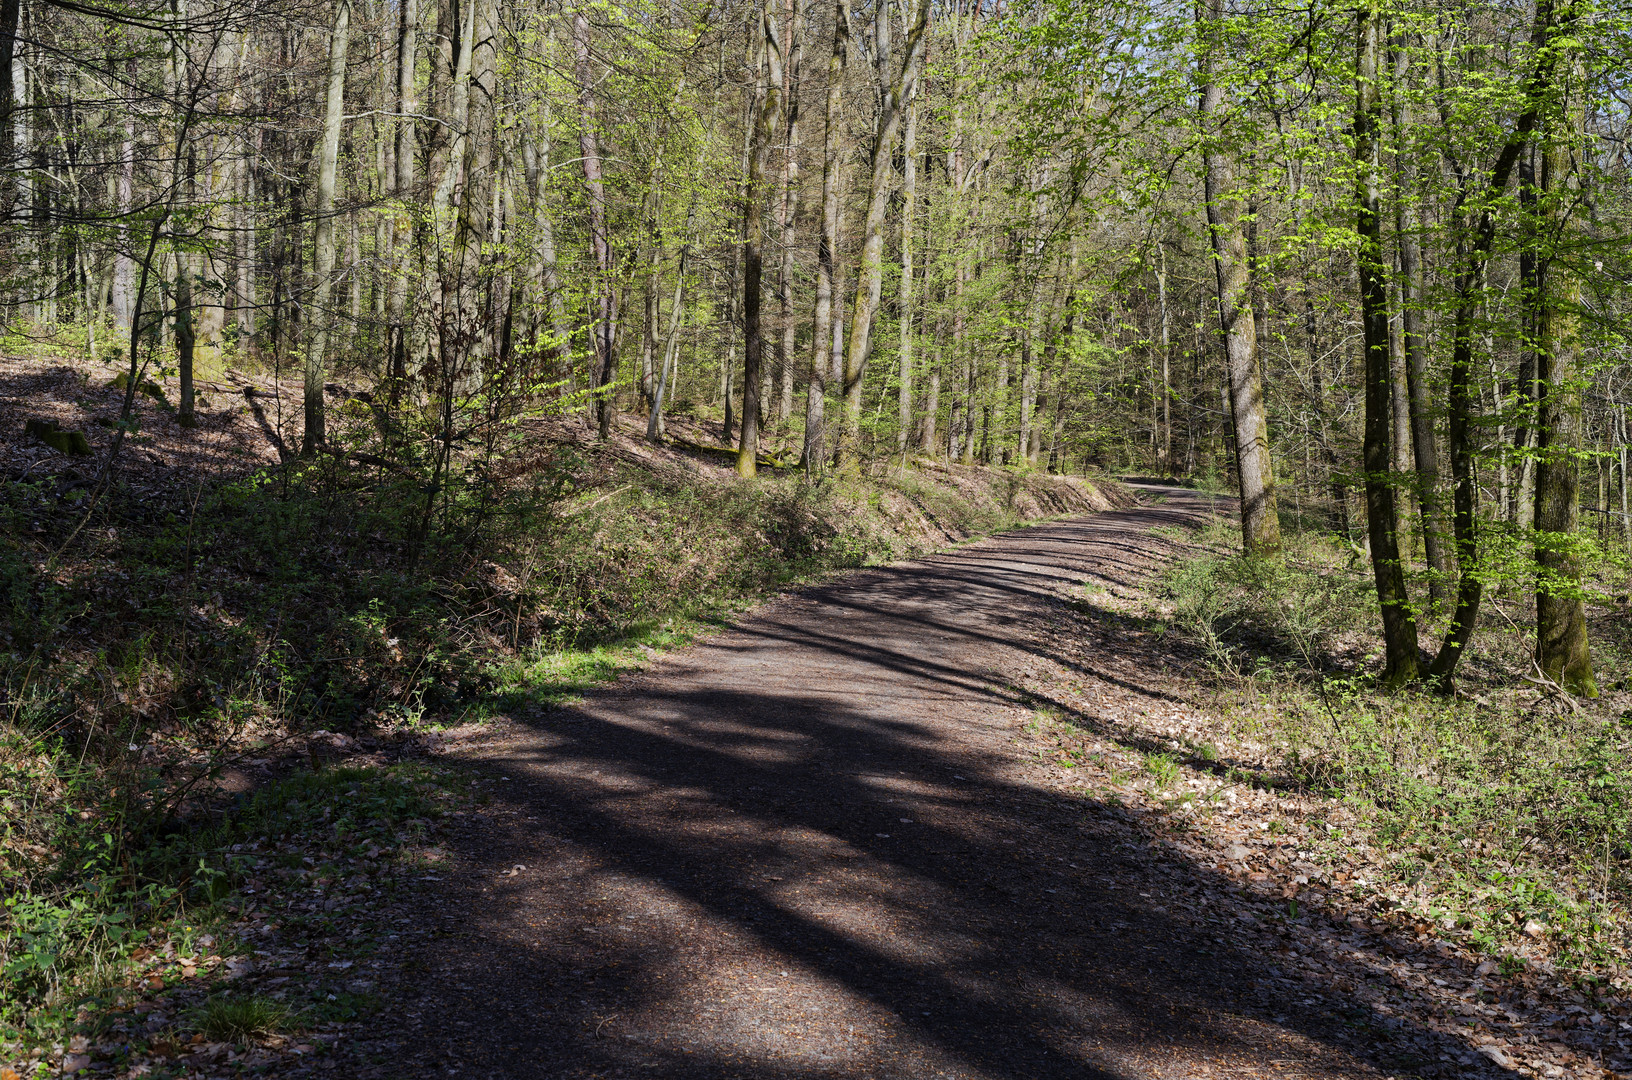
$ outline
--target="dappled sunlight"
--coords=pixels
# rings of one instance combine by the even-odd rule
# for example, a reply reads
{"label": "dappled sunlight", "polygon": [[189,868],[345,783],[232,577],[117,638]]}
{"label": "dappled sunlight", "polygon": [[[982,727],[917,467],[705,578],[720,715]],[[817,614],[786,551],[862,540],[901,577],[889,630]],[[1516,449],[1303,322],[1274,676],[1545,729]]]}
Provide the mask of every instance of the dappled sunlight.
{"label": "dappled sunlight", "polygon": [[[722,635],[571,708],[545,713],[472,752],[480,769],[505,778],[503,809],[461,845],[471,873],[449,903],[472,922],[473,935],[432,944],[417,1018],[480,1016],[492,1042],[520,1048],[512,1055],[462,1049],[449,1059],[496,1077],[553,1076],[571,1060],[582,1069],[702,1077],[1135,1077],[1177,1068],[1233,1070],[1273,1056],[1316,1076],[1377,1076],[1363,1049],[1381,1025],[1320,992],[1271,1003],[1260,996],[1267,962],[1162,901],[1175,883],[1152,884],[1146,853],[1156,845],[1118,811],[1031,780],[1011,744],[1036,698],[1010,687],[1000,672],[1050,655],[1047,614],[1081,573],[1026,575],[1001,549],[1040,538],[1030,530],[994,541],[989,569],[979,547],[957,553],[958,574],[924,602],[937,561],[879,570],[793,597]],[[1176,518],[1169,509],[1120,513],[1056,528],[1087,563],[1095,538]],[[1234,882],[1195,862],[1182,868],[1182,894],[1224,898]],[[501,903],[482,884],[511,862],[530,867]],[[912,574],[913,605],[894,605],[887,589],[894,573]],[[986,629],[997,614],[1029,629],[1008,641]],[[460,990],[462,972],[475,970],[500,994]],[[445,1053],[410,1027],[402,1035],[429,1054]],[[936,628],[913,638],[895,626],[914,621]],[[534,730],[553,736],[550,754],[537,755]]]}

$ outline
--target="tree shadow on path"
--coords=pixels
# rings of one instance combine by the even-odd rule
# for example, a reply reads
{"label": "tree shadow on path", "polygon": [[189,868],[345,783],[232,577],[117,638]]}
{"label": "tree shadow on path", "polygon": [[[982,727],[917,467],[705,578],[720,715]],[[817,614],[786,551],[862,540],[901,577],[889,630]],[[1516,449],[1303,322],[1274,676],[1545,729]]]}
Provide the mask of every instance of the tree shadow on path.
{"label": "tree shadow on path", "polygon": [[1463,1062],[1470,1047],[1345,1002],[1330,986],[1290,987],[1266,957],[1238,946],[1222,901],[1234,884],[1167,847],[1128,810],[1036,787],[1012,740],[1029,711],[1004,674],[1050,653],[1045,634],[1066,587],[1139,546],[1151,527],[1193,518],[1206,504],[1176,492],[1167,504],[1021,530],[945,557],[858,574],[783,601],[646,672],[468,751],[499,793],[492,814],[472,822],[456,842],[464,871],[431,899],[405,1006],[371,1046],[388,1057],[379,1074],[499,1077],[1119,1077],[1453,1075],[1510,1073]]}

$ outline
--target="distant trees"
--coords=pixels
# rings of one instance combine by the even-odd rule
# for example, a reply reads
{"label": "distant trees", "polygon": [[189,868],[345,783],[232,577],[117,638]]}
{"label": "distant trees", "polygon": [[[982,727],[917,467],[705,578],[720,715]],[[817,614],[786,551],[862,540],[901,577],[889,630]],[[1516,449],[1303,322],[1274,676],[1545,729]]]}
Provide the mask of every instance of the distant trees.
{"label": "distant trees", "polygon": [[370,425],[342,428],[445,490],[463,446],[497,446],[504,424],[545,409],[581,418],[609,437],[623,407],[661,441],[666,409],[715,423],[751,475],[767,447],[799,447],[809,475],[929,458],[1067,470],[1091,466],[1197,476],[1239,492],[1245,552],[1276,558],[1283,521],[1320,522],[1373,560],[1393,682],[1418,677],[1417,630],[1444,633],[1429,672],[1447,687],[1490,587],[1532,589],[1537,611],[1537,677],[1591,693],[1583,584],[1609,552],[1632,545],[1628,500],[1628,113],[1616,95],[1628,66],[1621,12],[1583,0],[1453,10],[1381,0],[1271,14],[1223,0],[1184,10],[1144,3],[694,0],[543,6],[527,0],[409,0],[386,6],[267,0],[83,6],[0,0],[0,306],[9,330],[181,373],[186,419],[193,375],[230,360],[303,373],[302,453],[335,448],[330,375],[371,389]]}

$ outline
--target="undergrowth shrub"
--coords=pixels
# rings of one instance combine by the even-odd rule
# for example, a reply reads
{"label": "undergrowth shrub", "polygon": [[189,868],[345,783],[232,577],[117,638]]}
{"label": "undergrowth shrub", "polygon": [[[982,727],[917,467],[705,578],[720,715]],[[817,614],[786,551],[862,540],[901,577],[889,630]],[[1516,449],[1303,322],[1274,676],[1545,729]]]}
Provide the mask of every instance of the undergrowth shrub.
{"label": "undergrowth shrub", "polygon": [[[1165,591],[1178,627],[1202,643],[1210,660],[1223,671],[1238,677],[1269,660],[1290,660],[1310,671],[1324,668],[1334,640],[1362,623],[1370,615],[1363,584],[1348,580],[1342,569],[1349,555],[1306,534],[1289,536],[1282,558],[1275,560],[1215,552],[1175,562],[1164,578]],[[1224,526],[1214,525],[1209,538],[1229,533]]]}
{"label": "undergrowth shrub", "polygon": [[[1531,689],[1522,681],[1531,642],[1506,609],[1524,593],[1498,579],[1470,656],[1463,659],[1460,694],[1446,699],[1421,688],[1387,694],[1375,682],[1377,609],[1367,564],[1338,540],[1317,533],[1289,534],[1282,564],[1236,556],[1234,532],[1220,523],[1194,537],[1202,550],[1171,565],[1162,581],[1171,626],[1201,649],[1211,666],[1217,703],[1238,736],[1270,748],[1274,767],[1311,790],[1348,801],[1368,815],[1372,834],[1399,887],[1433,919],[1461,927],[1494,950],[1532,921],[1547,926],[1566,963],[1587,971],[1625,954],[1632,910],[1632,713],[1605,706],[1581,706]],[[1624,630],[1605,619],[1595,626],[1596,659],[1608,685],[1625,678]],[[1423,641],[1431,642],[1436,624],[1432,614],[1423,616]]]}

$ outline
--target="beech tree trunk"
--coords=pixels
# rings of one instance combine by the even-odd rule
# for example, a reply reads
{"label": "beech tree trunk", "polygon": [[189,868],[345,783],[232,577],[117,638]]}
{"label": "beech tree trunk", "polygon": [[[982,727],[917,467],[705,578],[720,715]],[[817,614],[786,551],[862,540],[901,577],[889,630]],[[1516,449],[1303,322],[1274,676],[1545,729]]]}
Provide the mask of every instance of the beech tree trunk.
{"label": "beech tree trunk", "polygon": [[1160,325],[1160,359],[1161,381],[1160,399],[1161,417],[1161,443],[1158,449],[1159,472],[1163,477],[1172,476],[1172,414],[1170,313],[1167,296],[1167,271],[1164,247],[1158,246],[1158,294]]}
{"label": "beech tree trunk", "polygon": [[835,0],[834,38],[829,60],[826,101],[820,234],[818,243],[810,375],[807,391],[804,463],[807,475],[819,471],[825,460],[824,435],[827,374],[834,349],[835,257],[840,219],[839,199],[841,158],[843,83],[848,61],[851,16],[849,0]]}
{"label": "beech tree trunk", "polygon": [[1365,416],[1363,456],[1368,529],[1375,586],[1381,610],[1384,635],[1384,682],[1393,687],[1414,681],[1419,675],[1417,626],[1409,602],[1398,543],[1390,439],[1393,381],[1386,272],[1383,260],[1380,217],[1382,100],[1379,89],[1382,21],[1376,2],[1372,0],[1356,16],[1356,76],[1355,139],[1357,224],[1364,346]]}
{"label": "beech tree trunk", "polygon": [[[1536,357],[1539,393],[1535,519],[1537,574],[1536,600],[1537,626],[1536,662],[1544,676],[1572,694],[1598,697],[1588,642],[1579,545],[1579,474],[1583,435],[1582,389],[1579,382],[1581,282],[1575,271],[1555,251],[1539,265]],[[1554,48],[1568,48],[1570,77],[1543,129],[1538,231],[1559,248],[1573,230],[1570,219],[1580,193],[1577,159],[1582,150],[1585,115],[1580,47],[1573,44]],[[1558,10],[1561,31],[1576,21],[1575,3],[1568,0]]]}
{"label": "beech tree trunk", "polygon": [[418,109],[416,69],[418,56],[417,39],[419,13],[417,0],[400,0],[398,29],[396,105],[400,115],[396,123],[395,176],[394,180],[397,197],[402,201],[392,219],[392,250],[395,256],[394,271],[387,300],[388,352],[390,373],[394,379],[406,379],[411,348],[407,320],[407,296],[413,260],[415,217],[411,209],[416,172],[417,143],[415,122],[412,116]]}
{"label": "beech tree trunk", "polygon": [[777,418],[784,422],[791,416],[794,402],[796,327],[793,315],[793,297],[797,241],[796,230],[799,201],[799,179],[800,97],[805,19],[801,0],[788,0],[789,59],[785,66],[785,85],[786,117],[784,127],[783,167],[780,186],[781,196],[778,218],[782,251],[778,279],[778,302],[781,327],[777,352],[778,370]]}
{"label": "beech tree trunk", "polygon": [[784,72],[780,36],[771,0],[765,0],[759,16],[765,90],[754,126],[743,204],[744,222],[743,263],[744,384],[741,429],[736,468],[738,475],[749,478],[756,474],[761,413],[761,387],[764,343],[761,322],[764,217],[766,193],[764,181],[770,145],[775,135]]}
{"label": "beech tree trunk", "polygon": [[1406,376],[1411,445],[1422,530],[1424,556],[1428,566],[1430,595],[1435,604],[1442,604],[1450,597],[1450,568],[1443,542],[1447,532],[1439,491],[1440,470],[1427,383],[1427,356],[1422,313],[1425,296],[1420,234],[1424,226],[1418,188],[1416,163],[1405,137],[1413,121],[1405,93],[1409,76],[1409,51],[1398,48],[1395,67],[1394,120],[1400,191],[1395,201],[1401,284],[1401,342]]}
{"label": "beech tree trunk", "polygon": [[[1205,202],[1215,273],[1221,334],[1224,346],[1230,405],[1235,433],[1235,456],[1240,485],[1240,512],[1245,553],[1261,557],[1278,557],[1281,545],[1274,477],[1270,454],[1266,411],[1256,350],[1256,333],[1249,292],[1249,269],[1237,198],[1227,190],[1230,183],[1228,163],[1219,149],[1216,128],[1226,123],[1222,85],[1213,77],[1214,56],[1223,43],[1211,40],[1204,46],[1201,112],[1206,131],[1203,155]],[[1205,16],[1210,37],[1218,36],[1223,22],[1223,0],[1206,0]]]}
{"label": "beech tree trunk", "polygon": [[594,105],[589,22],[581,6],[573,16],[573,37],[575,53],[575,73],[581,126],[580,141],[581,164],[588,197],[590,236],[597,274],[593,303],[592,341],[598,432],[601,439],[609,439],[615,414],[613,392],[616,370],[613,331],[615,311],[613,254],[609,242],[606,218],[606,200]]}
{"label": "beech tree trunk", "polygon": [[840,464],[853,458],[859,449],[863,378],[871,347],[871,335],[881,296],[883,269],[883,226],[887,207],[895,141],[902,123],[902,104],[915,90],[925,45],[930,0],[913,0],[902,71],[892,82],[889,77],[890,56],[887,17],[881,15],[875,56],[879,77],[881,101],[878,134],[873,146],[870,194],[863,232],[863,246],[858,266],[857,289],[844,370],[845,417],[836,457]]}
{"label": "beech tree trunk", "polygon": [[914,87],[905,103],[906,117],[903,138],[902,214],[900,231],[901,267],[898,296],[899,319],[898,414],[897,452],[904,459],[911,434],[913,407],[913,291],[915,227],[917,196],[917,139],[918,117],[917,95]]}
{"label": "beech tree trunk", "polygon": [[331,37],[324,126],[319,147],[318,174],[315,208],[314,268],[315,280],[313,310],[308,321],[309,340],[304,372],[304,427],[302,454],[311,456],[325,442],[325,413],[324,390],[328,333],[332,313],[333,273],[335,258],[334,211],[338,155],[344,115],[344,95],[351,8],[350,0],[338,0]]}

